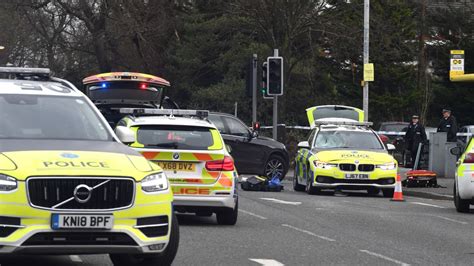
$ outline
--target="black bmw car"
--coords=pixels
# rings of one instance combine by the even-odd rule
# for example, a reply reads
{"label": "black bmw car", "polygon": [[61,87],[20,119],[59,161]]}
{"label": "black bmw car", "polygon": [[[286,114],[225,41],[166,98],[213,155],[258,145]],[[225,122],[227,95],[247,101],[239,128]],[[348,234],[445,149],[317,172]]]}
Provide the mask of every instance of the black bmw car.
{"label": "black bmw car", "polygon": [[277,174],[283,179],[287,172],[289,167],[289,156],[284,144],[267,137],[260,136],[248,127],[239,119],[232,115],[224,113],[210,113],[208,119],[216,125],[225,141],[231,148],[231,154],[234,158],[237,169],[240,174],[252,174],[272,177]]}

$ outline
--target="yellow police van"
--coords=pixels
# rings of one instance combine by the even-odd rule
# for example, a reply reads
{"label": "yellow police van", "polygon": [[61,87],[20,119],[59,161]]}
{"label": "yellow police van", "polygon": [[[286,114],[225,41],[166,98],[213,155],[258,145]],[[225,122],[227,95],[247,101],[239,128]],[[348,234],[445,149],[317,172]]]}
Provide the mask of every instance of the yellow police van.
{"label": "yellow police van", "polygon": [[194,213],[200,216],[212,216],[215,212],[218,224],[227,225],[236,225],[238,214],[238,197],[236,186],[238,174],[231,156],[216,126],[207,120],[208,111],[134,108],[120,108],[120,113],[129,115],[118,122],[118,126],[125,126],[135,133],[136,142],[129,144],[146,158],[160,166],[165,172],[169,179],[174,195],[174,206],[176,211],[184,213]]}
{"label": "yellow police van", "polygon": [[293,186],[296,191],[305,191],[311,194],[317,194],[324,189],[365,190],[374,195],[382,191],[384,196],[392,197],[395,186],[397,171],[397,162],[388,152],[385,146],[376,133],[369,127],[371,123],[360,122],[364,119],[362,110],[345,106],[324,106],[308,108],[307,113],[311,128],[311,132],[307,140],[299,143],[297,155],[295,159],[295,176],[293,180]]}
{"label": "yellow police van", "polygon": [[29,254],[108,254],[115,265],[170,265],[177,252],[179,240],[179,229],[172,207],[173,196],[166,175],[159,166],[151,163],[138,153],[120,142],[135,143],[134,134],[128,134],[127,128],[118,127],[115,134],[97,109],[87,97],[67,81],[51,77],[48,69],[0,68],[0,122],[0,223],[0,255]]}

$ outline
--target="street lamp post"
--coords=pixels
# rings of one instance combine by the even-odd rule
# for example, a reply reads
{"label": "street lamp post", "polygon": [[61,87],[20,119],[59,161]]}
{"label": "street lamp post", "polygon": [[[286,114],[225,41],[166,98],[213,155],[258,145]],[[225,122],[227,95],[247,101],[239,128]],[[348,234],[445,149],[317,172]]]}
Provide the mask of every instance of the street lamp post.
{"label": "street lamp post", "polygon": [[[363,60],[364,66],[369,63],[369,35],[370,13],[370,0],[364,0],[364,30],[363,53]],[[368,121],[369,111],[369,85],[367,81],[364,81],[363,92],[363,105],[364,117],[365,121]]]}

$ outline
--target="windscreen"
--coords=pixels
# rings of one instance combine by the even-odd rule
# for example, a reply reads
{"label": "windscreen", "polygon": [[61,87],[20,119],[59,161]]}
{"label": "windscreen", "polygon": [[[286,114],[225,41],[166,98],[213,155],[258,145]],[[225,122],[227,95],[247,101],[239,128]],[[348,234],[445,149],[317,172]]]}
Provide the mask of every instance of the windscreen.
{"label": "windscreen", "polygon": [[167,125],[165,126],[140,126],[137,131],[137,142],[146,147],[157,148],[191,150],[205,150],[214,149],[214,147],[223,147],[220,138],[214,137],[213,134],[218,134],[217,130],[203,127],[181,126],[171,126]]}
{"label": "windscreen", "polygon": [[382,145],[376,135],[371,132],[345,131],[320,131],[317,136],[314,145],[315,148],[324,149],[335,149],[339,148],[344,149],[344,148],[351,149],[385,149]]}
{"label": "windscreen", "polygon": [[46,96],[40,95],[0,95],[0,138],[17,139],[53,139],[76,140],[111,140],[112,137],[107,130],[106,126],[86,101],[79,97]]}

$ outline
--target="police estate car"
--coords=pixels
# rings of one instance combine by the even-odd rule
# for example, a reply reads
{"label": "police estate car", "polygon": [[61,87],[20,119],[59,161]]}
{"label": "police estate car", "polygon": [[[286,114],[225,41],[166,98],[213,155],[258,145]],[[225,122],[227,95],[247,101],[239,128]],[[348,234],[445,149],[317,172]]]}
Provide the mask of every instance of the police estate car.
{"label": "police estate car", "polygon": [[233,225],[237,222],[238,210],[238,199],[236,187],[237,172],[234,165],[234,161],[229,153],[217,128],[207,120],[208,111],[184,110],[143,109],[137,108],[121,108],[120,111],[124,114],[131,114],[118,122],[118,126],[125,126],[131,129],[136,135],[136,141],[130,145],[146,158],[160,166],[165,172],[169,179],[174,195],[174,206],[176,211],[195,213],[201,216],[210,216],[215,212],[218,224]]}
{"label": "police estate car", "polygon": [[[368,127],[367,123],[357,121],[352,119],[336,117],[309,119],[312,127],[308,140],[298,143],[299,149],[295,161],[295,177],[293,181],[293,186],[296,191],[305,191],[313,195],[324,189],[366,190],[371,194],[377,194],[382,190],[384,196],[392,197],[395,186],[397,171],[397,162],[387,151],[384,145],[376,133]],[[311,108],[307,110],[313,113],[317,109]],[[320,114],[312,114],[311,118]]]}
{"label": "police estate car", "polygon": [[67,81],[49,76],[49,69],[0,68],[4,79],[0,79],[0,196],[0,255],[23,254],[98,254],[109,253],[115,265],[144,265],[171,264],[176,254],[179,240],[178,225],[172,211],[172,193],[164,172],[156,165],[150,163],[138,153],[120,142],[134,142],[134,134],[127,134],[128,128],[118,127],[115,134],[97,109],[88,98]]}
{"label": "police estate car", "polygon": [[473,138],[471,138],[467,147],[463,154],[461,148],[462,147],[455,147],[451,149],[451,153],[454,155],[460,156],[457,163],[457,169],[455,174],[454,195],[454,202],[457,212],[468,213],[470,210],[470,205],[474,204],[474,143]]}

